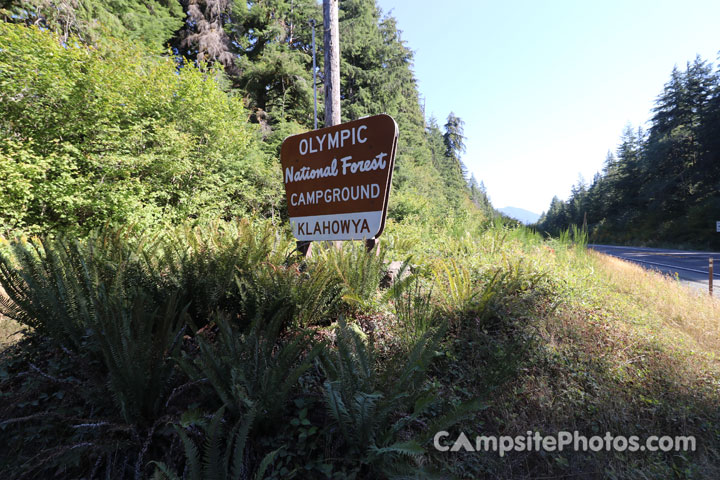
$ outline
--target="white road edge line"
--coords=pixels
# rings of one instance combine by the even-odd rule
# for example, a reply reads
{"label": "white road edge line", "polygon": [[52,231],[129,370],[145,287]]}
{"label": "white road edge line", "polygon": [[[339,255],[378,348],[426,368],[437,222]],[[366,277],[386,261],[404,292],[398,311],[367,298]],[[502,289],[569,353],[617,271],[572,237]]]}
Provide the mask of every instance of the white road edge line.
{"label": "white road edge line", "polygon": [[[660,266],[675,269],[689,271],[706,275],[708,275],[710,271],[705,271],[670,265],[652,262],[647,261],[643,260],[632,259],[598,251],[593,249],[596,252],[624,260],[639,263],[645,263],[651,265]],[[719,277],[720,279],[720,273],[714,273],[712,278]]]}

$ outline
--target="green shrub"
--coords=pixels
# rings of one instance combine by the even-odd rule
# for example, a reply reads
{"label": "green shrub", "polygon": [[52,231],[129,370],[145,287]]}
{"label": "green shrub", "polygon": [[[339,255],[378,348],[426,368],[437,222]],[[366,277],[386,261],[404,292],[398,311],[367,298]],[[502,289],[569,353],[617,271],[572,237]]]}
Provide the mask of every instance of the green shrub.
{"label": "green shrub", "polygon": [[84,240],[65,238],[46,238],[18,239],[10,245],[9,251],[0,252],[0,283],[8,296],[0,298],[0,310],[2,314],[29,328],[38,335],[46,336],[59,343],[80,350],[84,345],[90,329],[100,314],[97,309],[102,291],[103,295],[126,299],[130,294],[127,290],[128,285],[136,289],[146,289],[150,295],[160,287],[156,281],[159,277],[149,264],[143,264],[145,258],[142,249],[151,247],[142,240],[133,243],[122,231],[96,234]]}
{"label": "green shrub", "polygon": [[132,425],[153,419],[159,410],[172,380],[172,365],[169,358],[178,346],[187,306],[181,305],[177,293],[163,287],[160,274],[149,260],[157,245],[140,238],[130,239],[119,231],[89,236],[87,240],[41,239],[15,243],[12,256],[0,255],[0,283],[8,295],[0,299],[0,312],[30,329],[32,334],[47,337],[61,347],[69,347],[76,352],[83,352],[101,361],[108,378],[108,386],[124,420]]}
{"label": "green shrub", "polygon": [[143,47],[126,41],[108,39],[91,48],[72,38],[64,43],[48,31],[0,22],[0,170],[4,171],[0,189],[0,227],[18,232],[76,232],[82,234],[109,223],[115,225],[134,223],[143,228],[156,227],[164,221],[176,222],[238,216],[253,210],[269,214],[280,198],[277,164],[260,153],[258,135],[247,121],[248,115],[240,99],[222,91],[216,78],[222,74],[217,70],[203,71],[186,62],[180,69],[172,58],[149,54]]}
{"label": "green shrub", "polygon": [[434,432],[456,421],[468,412],[478,408],[475,402],[464,404],[447,415],[434,418],[430,429],[422,434],[415,432],[412,427],[420,418],[428,419],[430,407],[438,400],[426,386],[427,370],[443,333],[437,330],[429,331],[415,342],[407,356],[398,357],[382,374],[372,341],[366,339],[341,318],[338,323],[335,349],[326,349],[321,357],[326,378],[323,389],[323,398],[328,414],[336,428],[333,441],[339,458],[346,458],[353,471],[365,478],[406,475],[402,478],[428,478],[430,471],[423,468],[421,458],[425,452],[423,445]]}
{"label": "green shrub", "polygon": [[236,278],[240,301],[238,309],[243,319],[248,320],[272,311],[267,309],[269,305],[281,307],[284,317],[282,324],[284,328],[291,324],[303,327],[329,324],[338,309],[342,290],[334,274],[325,263],[320,262],[305,266],[304,270],[296,264],[286,265],[274,265],[270,263],[264,263],[257,266],[254,271],[239,272]]}
{"label": "green shrub", "polygon": [[172,296],[162,305],[154,306],[151,299],[139,292],[131,301],[113,296],[100,296],[97,307],[98,313],[92,324],[92,340],[99,348],[108,376],[108,387],[124,421],[130,424],[151,424],[158,418],[173,385],[176,375],[175,364],[170,358],[179,352],[186,319],[186,309],[179,305],[176,296]]}

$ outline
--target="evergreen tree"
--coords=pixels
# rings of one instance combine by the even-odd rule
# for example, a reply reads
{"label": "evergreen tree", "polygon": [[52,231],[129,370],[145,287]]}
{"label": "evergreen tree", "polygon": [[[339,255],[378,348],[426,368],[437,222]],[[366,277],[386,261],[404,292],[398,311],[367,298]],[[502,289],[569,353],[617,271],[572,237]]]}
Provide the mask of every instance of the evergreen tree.
{"label": "evergreen tree", "polygon": [[461,155],[465,152],[464,135],[464,122],[452,112],[449,113],[444,128],[443,140],[445,148],[445,154],[440,166],[439,170],[444,179],[452,200],[458,204],[461,200],[467,189],[467,183],[465,179],[466,170],[461,160]]}
{"label": "evergreen tree", "polygon": [[621,216],[625,219],[622,223],[622,228],[624,228],[638,216],[640,207],[639,184],[639,180],[642,176],[640,152],[641,145],[637,135],[630,125],[627,125],[623,131],[620,144],[617,150],[617,164],[614,188],[617,192],[618,202],[622,210]]}
{"label": "evergreen tree", "polygon": [[231,0],[179,0],[186,15],[184,27],[178,31],[172,41],[173,48],[180,56],[201,62],[219,62],[228,69],[233,71],[234,63],[231,40],[224,29],[230,18]]}
{"label": "evergreen tree", "polygon": [[[181,0],[187,13],[187,21],[172,41],[178,55],[196,61],[222,64],[233,88],[242,93],[248,106],[255,113],[251,119],[261,124],[267,137],[276,130],[296,134],[297,126],[312,126],[312,61],[310,20],[317,20],[320,33],[322,13],[317,2],[310,0],[255,0],[243,1],[221,0]],[[317,46],[322,48],[322,33]],[[317,57],[323,58],[320,50]],[[287,127],[288,122],[296,125]],[[273,144],[279,144],[276,138]]]}
{"label": "evergreen tree", "polygon": [[461,154],[465,152],[464,137],[464,122],[452,112],[449,113],[445,127],[444,141],[446,148],[446,156],[450,158],[454,158],[459,162]]}
{"label": "evergreen tree", "polygon": [[649,131],[645,132],[639,128],[635,131],[629,126],[624,129],[615,155],[609,154],[602,173],[596,176],[587,192],[576,189],[564,208],[556,202],[540,222],[541,228],[555,232],[567,228],[569,224],[583,222],[578,208],[585,209],[593,241],[608,240],[618,242],[653,241],[660,240],[692,243],[701,246],[720,247],[719,239],[714,235],[713,222],[720,210],[720,84],[717,74],[707,62],[698,57],[692,63],[688,63],[684,71],[674,68],[661,94],[657,99]]}
{"label": "evergreen tree", "polygon": [[487,191],[483,182],[478,183],[474,175],[472,174],[468,183],[470,192],[470,198],[475,206],[485,213],[489,217],[494,216],[494,210],[487,195]]}
{"label": "evergreen tree", "polygon": [[184,15],[182,7],[176,0],[115,0],[111,1],[89,0],[0,0],[0,18],[6,21],[40,25],[58,34],[63,42],[73,33],[83,41],[90,44],[97,42],[102,36],[111,36],[139,42],[156,51],[163,51],[174,32],[181,27]]}
{"label": "evergreen tree", "polygon": [[[258,112],[258,122],[275,125],[287,122],[294,122],[308,127],[313,125],[312,56],[310,19],[322,19],[322,14],[317,3],[311,0],[276,0],[270,1],[235,2],[232,9],[232,23],[227,28],[236,47],[238,73],[234,78],[234,85],[247,95],[249,106]],[[318,45],[322,45],[322,27],[318,27],[320,34]],[[322,58],[321,50],[317,58]]]}
{"label": "evergreen tree", "polygon": [[663,93],[658,99],[648,141],[647,172],[649,181],[644,192],[650,201],[650,208],[674,216],[681,215],[688,200],[693,201],[692,197],[697,193],[697,181],[691,173],[704,149],[699,141],[701,136],[701,125],[707,107],[712,79],[711,68],[698,57],[693,64],[688,64],[685,72],[681,72],[676,68],[672,71],[671,80],[666,85]]}

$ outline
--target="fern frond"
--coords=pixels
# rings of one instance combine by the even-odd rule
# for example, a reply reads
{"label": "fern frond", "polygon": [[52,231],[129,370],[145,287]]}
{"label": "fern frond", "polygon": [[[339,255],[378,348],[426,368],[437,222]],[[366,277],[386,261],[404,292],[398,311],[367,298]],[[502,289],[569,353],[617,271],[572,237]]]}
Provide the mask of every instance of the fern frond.
{"label": "fern frond", "polygon": [[180,437],[183,444],[187,463],[189,468],[189,475],[191,479],[202,479],[202,473],[200,453],[196,445],[187,435],[184,430],[177,426],[173,426]]}
{"label": "fern frond", "polygon": [[350,438],[350,425],[352,425],[352,417],[345,404],[336,383],[330,382],[325,382],[324,387],[323,394],[328,412],[338,425],[341,431],[343,438],[347,439]]}
{"label": "fern frond", "polygon": [[469,416],[474,414],[483,409],[487,408],[487,404],[483,403],[480,399],[473,399],[460,404],[451,411],[432,421],[426,430],[426,434],[421,437],[421,444],[431,440],[436,432],[446,430]]}
{"label": "fern frond", "polygon": [[388,446],[379,448],[374,446],[370,447],[372,454],[379,456],[390,454],[398,454],[410,456],[419,456],[425,454],[424,448],[416,441],[410,440],[411,441],[398,442]]}
{"label": "fern frond", "polygon": [[233,443],[233,448],[228,448],[226,454],[226,471],[230,471],[230,478],[233,479],[241,478],[245,471],[246,467],[244,463],[244,458],[246,445],[249,435],[250,430],[255,420],[255,410],[253,407],[238,423],[234,429],[231,436]]}
{"label": "fern frond", "polygon": [[[223,427],[222,425],[225,407],[223,405],[213,416],[209,426],[206,430],[203,458],[203,479],[208,480],[224,480],[226,471],[223,467],[222,442]],[[229,450],[230,446],[225,446]]]}
{"label": "fern frond", "polygon": [[153,461],[148,463],[154,465],[156,469],[153,475],[152,479],[163,480],[180,480],[180,477],[174,472],[163,462]]}
{"label": "fern frond", "polygon": [[377,415],[378,404],[383,399],[383,395],[379,393],[375,393],[357,392],[352,399],[352,428],[354,432],[353,440],[360,445],[371,445],[375,443],[376,439],[376,432],[378,429],[378,424],[382,420],[381,416]]}
{"label": "fern frond", "polygon": [[265,455],[258,468],[255,475],[255,480],[261,480],[265,477],[265,473],[268,468],[274,461],[277,456],[283,447],[281,447]]}

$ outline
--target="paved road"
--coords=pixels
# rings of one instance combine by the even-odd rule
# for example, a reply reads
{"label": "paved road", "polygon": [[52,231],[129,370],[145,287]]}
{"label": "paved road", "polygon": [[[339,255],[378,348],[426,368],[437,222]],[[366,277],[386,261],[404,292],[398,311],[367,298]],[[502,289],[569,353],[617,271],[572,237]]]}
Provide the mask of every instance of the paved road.
{"label": "paved road", "polygon": [[689,285],[707,292],[709,276],[708,269],[709,258],[713,257],[714,267],[713,278],[714,290],[713,295],[720,298],[720,252],[712,252],[686,251],[639,247],[625,247],[605,245],[591,244],[587,246],[599,252],[637,263],[646,268],[656,270],[666,274],[673,275],[677,274],[679,278]]}

